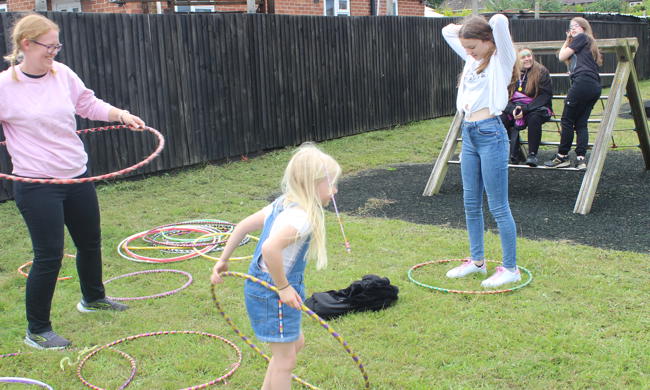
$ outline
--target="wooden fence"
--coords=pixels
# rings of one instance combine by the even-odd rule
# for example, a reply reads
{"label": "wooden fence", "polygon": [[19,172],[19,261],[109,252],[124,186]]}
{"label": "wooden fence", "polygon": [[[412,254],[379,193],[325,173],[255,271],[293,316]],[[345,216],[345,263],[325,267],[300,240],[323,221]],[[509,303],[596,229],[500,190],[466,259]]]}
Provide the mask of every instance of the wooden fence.
{"label": "wooden fence", "polygon": [[[65,46],[57,59],[70,66],[99,97],[118,107],[129,109],[166,136],[167,145],[161,156],[138,173],[160,171],[297,144],[309,140],[320,141],[451,114],[455,111],[455,86],[462,63],[441,38],[440,29],[453,20],[448,18],[394,17],[336,17],[238,14],[142,15],[75,13],[48,13],[61,27],[61,40]],[[111,172],[140,160],[154,148],[146,135],[124,131],[84,136],[91,161],[89,167],[92,174]],[[637,36],[642,49],[635,59],[640,78],[650,78],[649,32],[647,23],[593,22],[597,37]],[[563,40],[568,20],[512,20],[513,37],[517,41]],[[9,30],[15,14],[3,13],[0,17],[0,52],[9,53]],[[565,71],[565,66],[551,56],[541,59],[553,73]],[[6,150],[0,148],[0,171],[8,173],[11,169]],[[10,182],[1,181],[0,200],[11,198]],[[614,71],[615,59],[607,57],[603,71]],[[79,119],[79,129],[103,125]]]}

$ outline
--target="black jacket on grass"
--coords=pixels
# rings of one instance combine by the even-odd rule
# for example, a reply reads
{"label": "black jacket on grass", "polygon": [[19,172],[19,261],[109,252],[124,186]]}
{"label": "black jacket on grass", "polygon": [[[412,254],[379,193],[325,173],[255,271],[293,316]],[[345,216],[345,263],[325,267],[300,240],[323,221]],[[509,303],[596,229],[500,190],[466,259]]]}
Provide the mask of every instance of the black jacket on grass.
{"label": "black jacket on grass", "polygon": [[337,291],[333,290],[323,292],[315,293],[305,301],[305,305],[321,317],[326,320],[352,312],[358,312],[370,310],[377,311],[390,306],[398,299],[398,287],[390,284],[390,280],[376,275],[365,275],[362,279],[354,282],[348,287]]}

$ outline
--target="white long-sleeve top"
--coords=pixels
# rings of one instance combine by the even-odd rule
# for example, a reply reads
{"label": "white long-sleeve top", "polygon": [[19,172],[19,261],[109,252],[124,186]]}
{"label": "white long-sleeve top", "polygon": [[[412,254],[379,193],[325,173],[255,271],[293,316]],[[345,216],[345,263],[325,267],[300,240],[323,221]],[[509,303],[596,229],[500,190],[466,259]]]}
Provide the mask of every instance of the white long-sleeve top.
{"label": "white long-sleeve top", "polygon": [[487,107],[491,115],[500,115],[508,102],[508,94],[507,87],[510,82],[516,59],[516,52],[510,34],[508,20],[504,15],[496,14],[488,20],[493,33],[496,49],[486,69],[480,74],[476,74],[477,67],[481,64],[481,60],[476,60],[467,54],[460,41],[457,26],[449,25],[442,29],[443,37],[452,49],[465,61],[457,96],[457,110],[464,112],[466,117],[472,113]]}

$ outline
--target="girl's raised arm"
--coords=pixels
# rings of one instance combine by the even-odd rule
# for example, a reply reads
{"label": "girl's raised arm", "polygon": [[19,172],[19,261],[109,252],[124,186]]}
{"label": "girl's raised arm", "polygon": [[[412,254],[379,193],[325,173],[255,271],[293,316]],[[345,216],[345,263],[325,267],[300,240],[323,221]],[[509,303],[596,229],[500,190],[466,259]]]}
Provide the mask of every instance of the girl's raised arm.
{"label": "girl's raised arm", "polygon": [[496,56],[502,63],[504,67],[511,68],[513,67],[516,61],[516,53],[509,29],[509,23],[507,17],[501,14],[496,14],[490,18],[489,23],[492,29],[494,39],[496,47]]}
{"label": "girl's raised arm", "polygon": [[446,26],[442,29],[442,33],[443,37],[450,47],[464,60],[466,60],[468,55],[466,51],[463,47],[460,41],[459,35],[459,31],[462,25],[453,23]]}

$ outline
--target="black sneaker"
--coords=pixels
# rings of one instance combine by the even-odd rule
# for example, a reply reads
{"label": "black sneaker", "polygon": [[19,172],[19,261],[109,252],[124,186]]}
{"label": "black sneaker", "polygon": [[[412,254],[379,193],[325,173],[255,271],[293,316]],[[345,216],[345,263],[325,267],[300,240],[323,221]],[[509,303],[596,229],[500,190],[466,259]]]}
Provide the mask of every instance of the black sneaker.
{"label": "black sneaker", "polygon": [[577,158],[576,163],[576,168],[581,171],[586,171],[587,167],[586,159],[584,157],[582,158]]}
{"label": "black sneaker", "polygon": [[539,163],[538,164],[538,159],[536,155],[536,153],[529,153],[529,154],[525,162],[526,165],[533,167],[537,167]]}
{"label": "black sneaker", "polygon": [[76,306],[79,312],[86,313],[100,311],[123,311],[128,309],[128,306],[108,299],[104,298],[87,304],[83,298]]}
{"label": "black sneaker", "polygon": [[556,154],[553,160],[545,162],[544,164],[546,167],[555,168],[561,168],[570,167],[571,163],[571,162],[568,155],[563,157],[558,154]]}
{"label": "black sneaker", "polygon": [[63,349],[67,347],[71,344],[70,341],[60,336],[53,331],[44,332],[40,333],[31,333],[28,329],[24,341],[24,343],[32,347],[43,350],[45,349],[50,350],[58,350]]}

